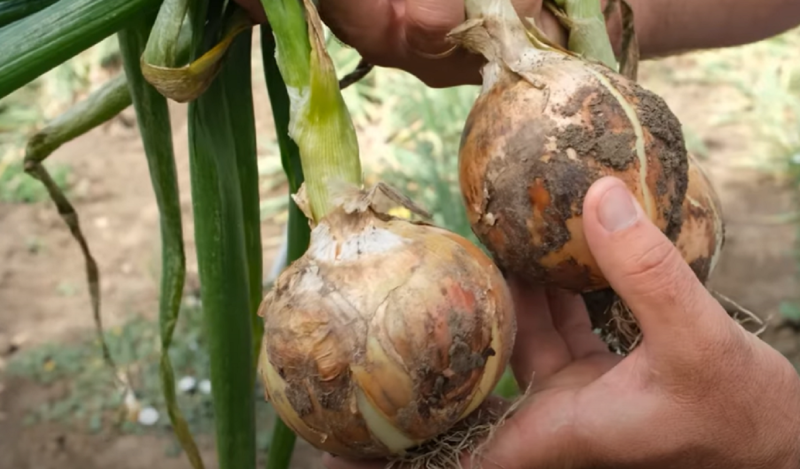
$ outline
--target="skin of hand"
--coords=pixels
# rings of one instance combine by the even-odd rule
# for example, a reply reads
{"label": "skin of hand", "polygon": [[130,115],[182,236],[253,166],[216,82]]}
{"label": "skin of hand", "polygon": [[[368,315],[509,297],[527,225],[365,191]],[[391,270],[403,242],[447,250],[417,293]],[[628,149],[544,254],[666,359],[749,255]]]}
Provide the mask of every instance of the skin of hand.
{"label": "skin of hand", "polygon": [[[625,299],[644,331],[642,344],[624,359],[610,352],[592,330],[582,298],[574,294],[526,287],[515,281],[509,281],[518,307],[519,328],[511,364],[522,389],[531,384],[532,393],[522,407],[501,426],[481,454],[480,467],[511,469],[618,469],[637,468],[660,469],[793,469],[800,468],[800,377],[785,357],[735,323],[700,283],[671,242],[646,217],[625,186],[615,178],[603,178],[591,186],[584,203],[584,229],[594,256],[615,290]],[[330,469],[380,469],[385,463],[370,461],[355,462],[325,454],[324,464]],[[465,468],[473,467],[470,455],[465,454],[462,463]]]}

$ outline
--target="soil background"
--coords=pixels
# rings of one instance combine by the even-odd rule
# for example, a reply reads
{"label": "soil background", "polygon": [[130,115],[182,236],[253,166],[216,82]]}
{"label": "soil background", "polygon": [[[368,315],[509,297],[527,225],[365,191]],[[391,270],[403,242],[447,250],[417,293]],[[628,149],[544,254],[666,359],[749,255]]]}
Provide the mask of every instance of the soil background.
{"label": "soil background", "polygon": [[[726,90],[713,84],[674,86],[648,73],[645,65],[642,76],[643,84],[664,97],[680,119],[698,133],[710,151],[703,163],[719,193],[727,224],[727,240],[723,255],[710,286],[767,319],[772,325],[762,337],[790,358],[800,360],[799,341],[792,329],[778,327],[778,307],[798,290],[794,260],[795,226],[759,221],[794,209],[792,189],[776,178],[735,164],[747,145],[748,131],[739,124],[712,127],[705,118],[709,109],[731,99]],[[159,255],[158,214],[132,109],[127,109],[122,116],[61,147],[50,160],[70,164],[75,181],[72,199],[101,270],[104,319],[107,328],[136,315],[154,317],[157,311]],[[30,347],[46,342],[69,342],[93,327],[85,285],[84,266],[80,251],[50,202],[34,204],[0,204],[0,351],[9,352],[12,347]],[[104,433],[97,435],[79,434],[54,424],[22,425],[26,410],[63,392],[58,386],[45,387],[17,379],[0,381],[0,469],[87,469],[104,468],[131,469],[190,469],[184,457],[168,457],[159,437]],[[188,271],[187,290],[198,287],[191,211],[185,106],[172,104],[173,126],[182,195]],[[253,75],[259,142],[273,139],[272,121],[262,76]],[[283,227],[268,219],[263,225],[265,270],[271,265],[276,253]],[[293,463],[294,468],[320,468],[319,454],[300,441]],[[214,467],[213,441],[201,441],[209,467]],[[691,66],[690,60],[670,59],[675,66]]]}

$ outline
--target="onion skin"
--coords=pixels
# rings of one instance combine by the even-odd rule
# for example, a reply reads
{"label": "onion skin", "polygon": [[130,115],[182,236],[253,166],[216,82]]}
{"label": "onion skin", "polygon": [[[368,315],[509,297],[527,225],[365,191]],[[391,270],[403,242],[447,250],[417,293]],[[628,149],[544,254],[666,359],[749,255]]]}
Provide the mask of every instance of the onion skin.
{"label": "onion skin", "polygon": [[502,376],[513,346],[516,325],[511,294],[499,270],[481,250],[456,234],[427,224],[414,223],[373,211],[349,213],[338,207],[314,228],[308,252],[284,271],[259,310],[265,325],[259,368],[267,397],[283,421],[308,442],[321,450],[354,459],[391,456],[443,433],[481,404]]}
{"label": "onion skin", "polygon": [[683,205],[683,226],[675,244],[700,281],[705,284],[713,272],[725,243],[725,230],[720,200],[708,177],[697,160],[690,153],[689,157],[688,186]]}
{"label": "onion skin", "polygon": [[[680,123],[661,98],[604,66],[587,62],[560,52],[531,49],[531,58],[523,54],[513,63],[491,57],[484,69],[484,89],[472,108],[464,128],[459,153],[460,185],[470,223],[475,234],[490,251],[500,269],[532,282],[581,292],[606,288],[608,284],[592,256],[584,236],[581,217],[584,197],[592,183],[603,176],[615,176],[623,181],[642,205],[651,221],[674,242],[680,232],[682,204],[687,186],[687,154]],[[475,50],[492,50],[480,42],[492,39],[493,30],[489,29],[478,34],[462,31],[454,39]]]}

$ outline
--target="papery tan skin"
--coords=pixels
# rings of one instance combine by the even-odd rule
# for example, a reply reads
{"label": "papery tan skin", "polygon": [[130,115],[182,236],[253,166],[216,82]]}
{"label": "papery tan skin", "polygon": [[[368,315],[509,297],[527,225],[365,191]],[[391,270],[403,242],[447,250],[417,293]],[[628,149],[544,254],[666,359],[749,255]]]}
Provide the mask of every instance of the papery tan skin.
{"label": "papery tan skin", "polygon": [[482,403],[500,379],[513,347],[516,324],[511,295],[503,278],[488,256],[462,237],[439,228],[369,212],[348,214],[339,208],[313,230],[309,251],[281,275],[260,308],[265,326],[260,368],[268,399],[288,426],[316,447],[335,454],[355,458],[386,456],[408,447],[397,440],[388,443],[364,417],[364,398],[410,443],[419,443],[444,432]]}
{"label": "papery tan skin", "polygon": [[625,182],[645,209],[649,219],[671,239],[676,240],[681,224],[681,207],[687,185],[687,153],[679,122],[662,99],[633,82],[599,65],[591,65],[559,53],[544,53],[521,76],[500,65],[484,69],[485,76],[489,77],[465,124],[459,154],[460,185],[473,231],[490,250],[501,269],[531,282],[577,291],[595,290],[609,286],[586,244],[581,218],[584,195],[591,184],[604,176],[614,176]]}
{"label": "papery tan skin", "polygon": [[726,239],[721,202],[710,180],[700,164],[695,157],[689,153],[688,186],[683,206],[683,225],[676,242],[676,246],[699,279],[703,284],[707,281],[713,272]]}

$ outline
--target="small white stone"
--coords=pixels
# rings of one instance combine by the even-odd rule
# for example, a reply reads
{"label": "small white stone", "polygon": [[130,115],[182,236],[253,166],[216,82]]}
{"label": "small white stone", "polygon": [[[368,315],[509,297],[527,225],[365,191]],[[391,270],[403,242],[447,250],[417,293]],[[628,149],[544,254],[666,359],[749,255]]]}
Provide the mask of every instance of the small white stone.
{"label": "small white stone", "polygon": [[155,408],[151,407],[144,407],[139,413],[138,420],[140,424],[147,426],[151,426],[155,424],[159,419],[159,412]]}
{"label": "small white stone", "polygon": [[178,381],[178,387],[180,391],[185,393],[189,392],[193,390],[197,384],[197,380],[191,376],[185,376]]}
{"label": "small white stone", "polygon": [[205,394],[210,394],[211,392],[211,384],[209,380],[207,379],[203,379],[205,380],[200,381],[199,386],[200,391]]}

